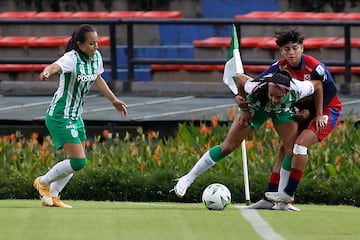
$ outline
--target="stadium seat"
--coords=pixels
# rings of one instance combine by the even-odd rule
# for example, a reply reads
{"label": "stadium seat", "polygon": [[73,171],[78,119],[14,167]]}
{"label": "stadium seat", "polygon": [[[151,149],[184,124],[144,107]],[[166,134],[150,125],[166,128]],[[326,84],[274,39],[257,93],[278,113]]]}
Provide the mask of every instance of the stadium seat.
{"label": "stadium seat", "polygon": [[351,47],[357,48],[360,48],[360,38],[352,38],[350,39]]}
{"label": "stadium seat", "polygon": [[230,46],[231,38],[229,37],[212,37],[202,40],[194,40],[192,43],[194,47],[214,48],[228,47]]}
{"label": "stadium seat", "polygon": [[182,18],[182,13],[179,11],[145,11],[138,17],[143,18]]}
{"label": "stadium seat", "polygon": [[236,15],[235,18],[236,19],[276,19],[277,16],[281,14],[281,12],[279,11],[272,11],[274,12],[266,11],[255,11],[245,14]]}
{"label": "stadium seat", "polygon": [[314,14],[311,12],[296,12],[289,11],[285,12],[281,12],[280,14],[276,15],[276,19],[289,20],[302,20],[312,18],[310,17]]}
{"label": "stadium seat", "polygon": [[0,47],[28,47],[30,42],[36,41],[37,37],[21,36],[5,36],[7,37],[2,37],[0,40]]}
{"label": "stadium seat", "polygon": [[261,41],[259,41],[256,46],[258,47],[256,48],[265,49],[277,49],[279,48],[276,43],[276,38],[274,37],[265,37],[261,39],[263,40]]}
{"label": "stadium seat", "polygon": [[348,13],[344,14],[345,15],[341,18],[344,20],[360,20],[360,13],[358,12],[350,12],[352,13]]}
{"label": "stadium seat", "polygon": [[33,11],[28,12],[22,11],[11,11],[9,12],[4,12],[0,13],[0,18],[29,18],[33,17],[38,13]]}
{"label": "stadium seat", "polygon": [[[241,44],[239,45],[243,48],[251,48],[258,47],[258,45],[265,41],[273,41],[276,46],[275,39],[273,38],[269,39],[268,37],[243,37],[245,38],[241,38],[240,42]],[[277,46],[276,47],[277,49]]]}
{"label": "stadium seat", "polygon": [[[193,46],[195,47],[199,47],[218,48],[224,47],[228,48],[229,47],[231,42],[231,38],[229,37],[212,37],[202,40],[194,40],[193,42]],[[265,41],[269,41],[269,37],[245,37],[240,39],[240,47],[246,48],[250,48],[257,47],[260,43],[261,42]]]}
{"label": "stadium seat", "polygon": [[106,36],[99,36],[98,39],[98,45],[101,46],[109,46],[111,45],[110,41],[110,37]]}
{"label": "stadium seat", "polygon": [[108,16],[109,12],[100,12],[84,11],[77,11],[79,12],[75,12],[70,16],[68,17],[73,18],[84,18],[91,19],[95,18],[95,19],[104,17]]}
{"label": "stadium seat", "polygon": [[30,41],[28,44],[29,47],[55,47],[66,46],[70,38],[71,37],[63,36],[41,36],[43,37],[39,37],[33,41]]}
{"label": "stadium seat", "polygon": [[32,16],[33,18],[48,19],[57,19],[68,18],[72,16],[73,14],[73,12],[68,12],[62,11],[64,12],[39,12],[35,14],[37,15]]}
{"label": "stadium seat", "polygon": [[104,17],[109,18],[114,18],[118,19],[125,18],[138,18],[145,12],[141,11],[114,11],[110,12]]}
{"label": "stadium seat", "polygon": [[[339,38],[335,37],[319,37],[317,38],[307,38],[305,39],[303,44],[305,49],[316,49],[323,48],[327,46],[330,46],[331,42],[335,41]],[[330,45],[325,45],[328,44]]]}
{"label": "stadium seat", "polygon": [[265,70],[269,68],[269,66],[267,65],[244,65],[243,67],[245,72],[260,73],[264,72]]}
{"label": "stadium seat", "polygon": [[315,12],[311,15],[311,19],[318,20],[342,20],[345,16],[346,15],[345,13],[331,12]]}
{"label": "stadium seat", "polygon": [[46,64],[0,64],[0,72],[41,72],[46,66]]}

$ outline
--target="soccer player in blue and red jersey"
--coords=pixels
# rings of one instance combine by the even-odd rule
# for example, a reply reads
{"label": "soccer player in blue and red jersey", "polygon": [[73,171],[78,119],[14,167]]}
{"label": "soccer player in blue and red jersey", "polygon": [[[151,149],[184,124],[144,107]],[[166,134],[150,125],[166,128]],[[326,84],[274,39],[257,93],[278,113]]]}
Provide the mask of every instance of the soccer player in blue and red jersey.
{"label": "soccer player in blue and red jersey", "polygon": [[[278,45],[282,59],[276,62],[260,75],[260,77],[284,69],[291,73],[294,78],[305,81],[312,80],[318,80],[323,82],[323,117],[327,122],[326,128],[319,130],[316,129],[315,121],[313,121],[300,132],[295,142],[293,150],[293,156],[286,155],[283,162],[280,160],[284,153],[280,154],[278,163],[275,166],[269,180],[267,192],[265,194],[266,198],[254,204],[253,208],[270,208],[271,204],[270,201],[285,204],[289,203],[293,201],[293,197],[301,180],[308,157],[307,152],[309,147],[314,144],[321,141],[334,130],[335,127],[339,124],[342,111],[342,104],[339,98],[335,83],[329,70],[326,65],[313,57],[303,53],[304,49],[303,43],[304,38],[300,32],[295,28],[293,27],[276,32],[276,44]],[[281,206],[280,209],[289,209]]]}

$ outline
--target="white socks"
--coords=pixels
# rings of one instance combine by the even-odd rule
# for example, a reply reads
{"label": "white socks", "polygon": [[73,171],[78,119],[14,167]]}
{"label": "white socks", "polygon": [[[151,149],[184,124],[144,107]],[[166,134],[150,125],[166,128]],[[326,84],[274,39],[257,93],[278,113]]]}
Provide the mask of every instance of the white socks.
{"label": "white socks", "polygon": [[72,177],[73,175],[73,173],[72,173],[56,181],[51,183],[50,188],[51,197],[56,198]]}
{"label": "white socks", "polygon": [[68,176],[69,175],[73,173],[74,173],[74,171],[71,166],[69,158],[64,160],[58,163],[43,176],[40,179],[40,183],[44,184],[45,185],[50,185],[51,183]]}
{"label": "white socks", "polygon": [[187,175],[188,178],[191,183],[195,180],[195,178],[210,168],[216,164],[217,163],[213,161],[209,153],[209,150],[204,153],[204,154],[197,162],[190,171]]}
{"label": "white socks", "polygon": [[285,169],[281,167],[280,172],[280,179],[278,188],[278,192],[284,192],[284,190],[287,185],[289,179],[290,173],[290,171],[286,170]]}

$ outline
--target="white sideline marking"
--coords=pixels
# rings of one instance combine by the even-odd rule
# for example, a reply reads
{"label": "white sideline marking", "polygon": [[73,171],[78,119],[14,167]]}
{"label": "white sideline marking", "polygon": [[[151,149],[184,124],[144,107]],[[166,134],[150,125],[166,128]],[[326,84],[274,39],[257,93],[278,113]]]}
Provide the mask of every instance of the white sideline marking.
{"label": "white sideline marking", "polygon": [[244,209],[244,207],[240,206],[236,206],[240,211],[246,220],[251,224],[254,229],[263,239],[268,240],[284,240],[284,238],[274,231],[268,223],[262,218],[261,217],[256,210],[252,209]]}
{"label": "white sideline marking", "polygon": [[[16,105],[0,108],[0,111],[11,110],[22,108],[38,106],[45,105],[47,105],[51,103],[51,96],[50,98],[49,96],[50,100],[46,101],[30,103]],[[86,98],[92,98],[98,96],[96,95],[90,95]]]}
{"label": "white sideline marking", "polygon": [[[190,99],[195,98],[195,96],[184,96],[186,97],[181,97],[165,99],[149,101],[145,102],[136,103],[132,104],[128,104],[127,107],[133,107],[149,105],[165,103],[173,102],[178,101]],[[107,107],[91,109],[85,111],[82,113],[96,112],[105,111],[114,109],[113,105],[109,107]]]}
{"label": "white sideline marking", "polygon": [[163,113],[154,114],[142,116],[142,117],[134,118],[131,120],[139,120],[153,118],[161,116],[179,115],[180,114],[191,113],[203,111],[207,110],[211,110],[221,108],[231,107],[235,105],[233,104],[225,104],[221,105],[218,105],[206,107],[201,108],[197,108],[189,110],[176,111]]}

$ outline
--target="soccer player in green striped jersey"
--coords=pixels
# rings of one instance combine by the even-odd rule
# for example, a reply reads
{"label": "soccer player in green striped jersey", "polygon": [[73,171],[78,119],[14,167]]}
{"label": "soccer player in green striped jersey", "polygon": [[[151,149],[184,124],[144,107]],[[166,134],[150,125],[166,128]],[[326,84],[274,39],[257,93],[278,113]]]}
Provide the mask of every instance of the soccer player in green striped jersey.
{"label": "soccer player in green striped jersey", "polygon": [[71,178],[74,172],[78,171],[86,165],[85,143],[86,137],[86,133],[84,123],[81,116],[85,98],[94,82],[104,96],[106,96],[116,109],[122,115],[127,115],[127,105],[122,101],[118,99],[110,89],[101,75],[104,71],[102,57],[98,49],[98,35],[95,29],[91,25],[83,24],[77,30],[73,32],[72,36],[68,43],[63,56],[53,63],[45,67],[39,76],[40,80],[46,80],[51,76],[58,73],[60,77],[60,82],[57,90],[54,95],[46,113],[46,126],[49,131],[55,145],[57,149],[63,149],[68,156],[68,158],[59,162],[55,165],[45,174],[36,178],[33,185],[39,192],[41,201],[43,206],[53,206],[67,208],[71,208],[71,206],[64,203],[59,199],[59,194]]}

